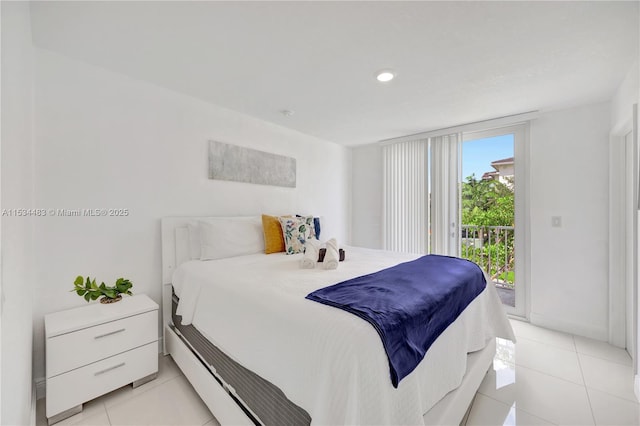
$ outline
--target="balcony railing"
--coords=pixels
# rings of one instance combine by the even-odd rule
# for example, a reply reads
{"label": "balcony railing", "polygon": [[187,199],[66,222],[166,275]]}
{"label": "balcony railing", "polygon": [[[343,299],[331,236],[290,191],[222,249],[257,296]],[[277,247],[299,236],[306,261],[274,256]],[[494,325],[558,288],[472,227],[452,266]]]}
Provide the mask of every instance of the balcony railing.
{"label": "balcony railing", "polygon": [[497,286],[514,289],[515,284],[514,226],[492,226],[462,225],[461,252],[461,256],[478,264],[488,273],[492,280]]}

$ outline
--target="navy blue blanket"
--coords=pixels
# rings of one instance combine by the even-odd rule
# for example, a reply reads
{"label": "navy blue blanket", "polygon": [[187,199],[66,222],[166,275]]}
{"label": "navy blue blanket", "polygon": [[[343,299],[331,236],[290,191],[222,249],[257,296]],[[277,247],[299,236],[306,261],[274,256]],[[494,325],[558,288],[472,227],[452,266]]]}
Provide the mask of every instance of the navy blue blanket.
{"label": "navy blue blanket", "polygon": [[371,323],[381,337],[389,362],[392,384],[397,388],[399,382],[415,369],[438,336],[453,322],[472,300],[484,290],[486,283],[482,270],[474,263],[458,258],[435,255],[428,255],[409,262],[320,289],[307,295],[307,299],[339,308],[352,313]]}

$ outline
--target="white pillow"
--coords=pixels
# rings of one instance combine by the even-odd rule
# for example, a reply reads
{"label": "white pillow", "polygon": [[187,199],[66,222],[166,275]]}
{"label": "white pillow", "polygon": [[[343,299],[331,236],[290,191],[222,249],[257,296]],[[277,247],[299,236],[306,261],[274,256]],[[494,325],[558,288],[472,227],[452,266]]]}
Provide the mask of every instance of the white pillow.
{"label": "white pillow", "polygon": [[212,260],[244,255],[264,252],[265,248],[261,217],[239,217],[237,218],[212,218],[198,221],[198,225],[200,241],[200,260]]}
{"label": "white pillow", "polygon": [[200,259],[201,255],[201,246],[200,229],[196,220],[192,222],[188,223],[189,247],[189,255],[191,260],[196,260]]}

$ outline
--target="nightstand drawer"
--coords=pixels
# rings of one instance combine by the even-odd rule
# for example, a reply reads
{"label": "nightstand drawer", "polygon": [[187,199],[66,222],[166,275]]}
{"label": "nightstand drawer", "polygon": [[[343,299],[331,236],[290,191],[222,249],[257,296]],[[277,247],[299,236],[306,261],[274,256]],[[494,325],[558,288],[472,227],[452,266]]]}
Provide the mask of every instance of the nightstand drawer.
{"label": "nightstand drawer", "polygon": [[61,335],[47,339],[46,358],[47,371],[46,372],[47,378],[51,378],[66,372],[126,351],[139,346],[152,342],[157,346],[158,333],[157,310],[148,312]]}
{"label": "nightstand drawer", "polygon": [[57,376],[47,380],[46,395],[46,416],[50,417],[132,382],[157,372],[158,368],[158,350],[157,341],[143,346]]}

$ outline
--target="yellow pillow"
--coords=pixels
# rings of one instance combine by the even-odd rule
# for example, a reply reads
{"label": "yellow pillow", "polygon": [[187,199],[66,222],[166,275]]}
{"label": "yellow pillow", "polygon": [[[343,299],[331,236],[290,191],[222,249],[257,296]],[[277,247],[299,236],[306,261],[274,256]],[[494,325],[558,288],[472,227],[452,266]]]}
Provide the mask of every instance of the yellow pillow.
{"label": "yellow pillow", "polygon": [[[282,228],[278,217],[265,215],[263,213],[262,218],[263,229],[265,244],[265,254],[284,252],[285,248],[284,238]],[[281,217],[291,217],[290,215]]]}

